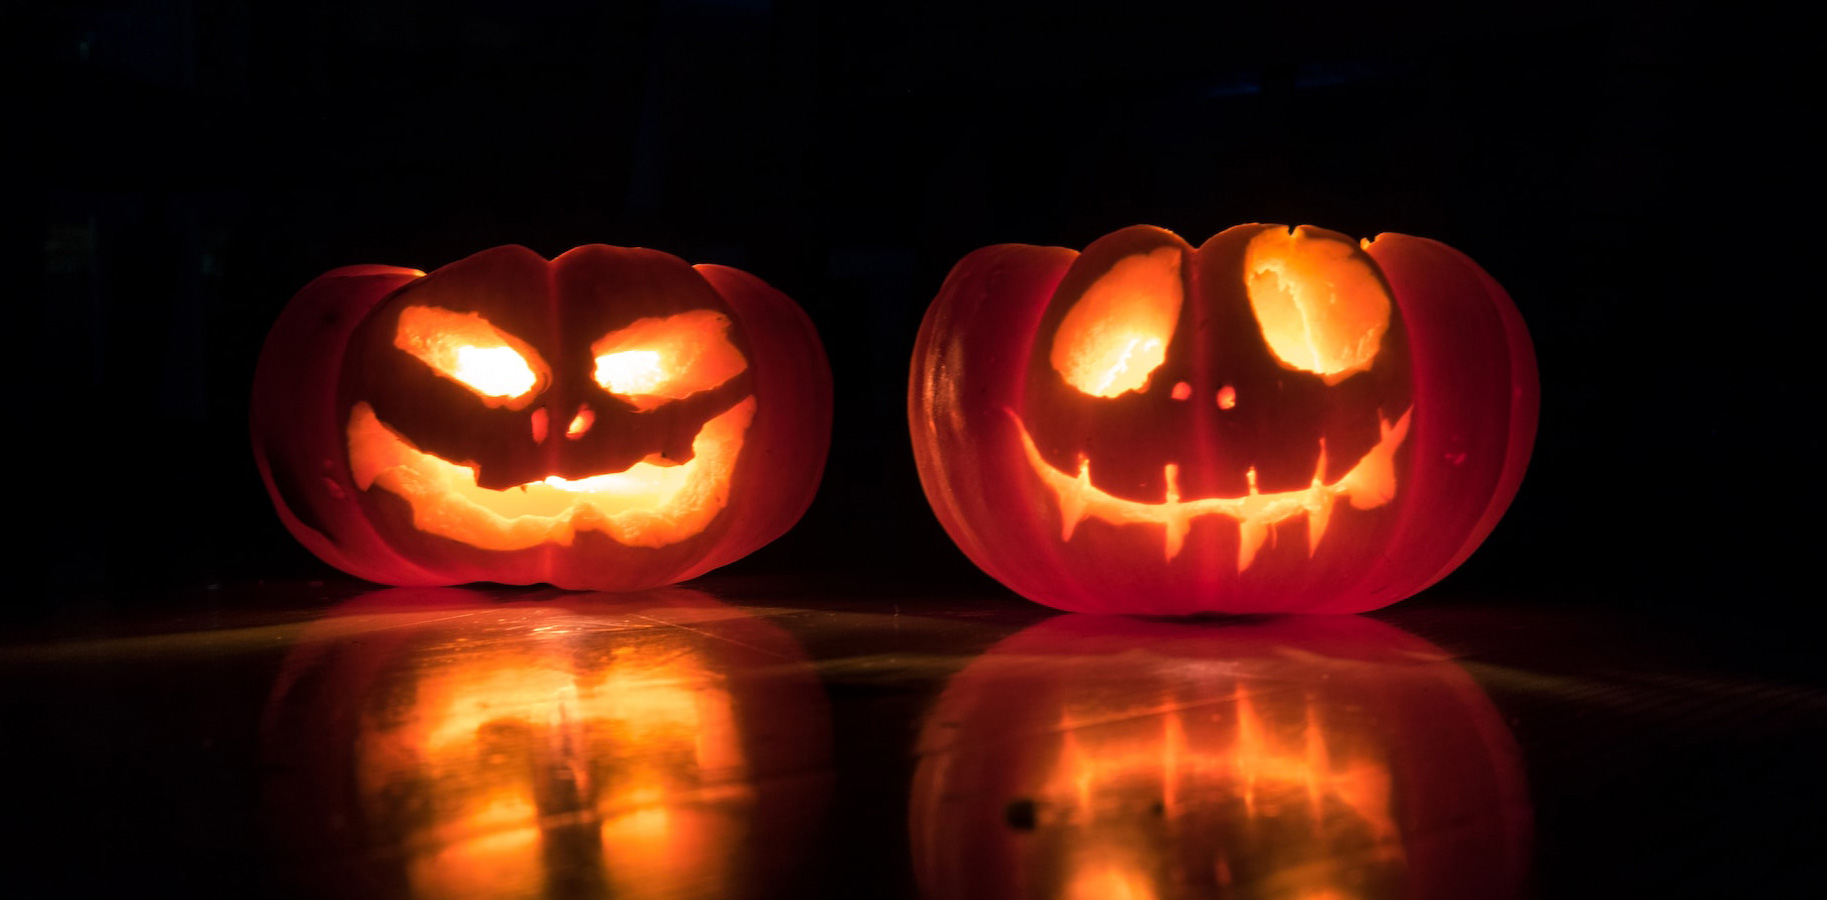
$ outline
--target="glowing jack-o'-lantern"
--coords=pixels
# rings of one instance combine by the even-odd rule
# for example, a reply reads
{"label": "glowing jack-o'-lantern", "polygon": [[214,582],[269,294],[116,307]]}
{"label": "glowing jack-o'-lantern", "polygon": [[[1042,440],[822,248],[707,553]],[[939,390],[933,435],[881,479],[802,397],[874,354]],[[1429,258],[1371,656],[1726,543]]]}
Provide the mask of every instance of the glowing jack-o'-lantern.
{"label": "glowing jack-o'-lantern", "polygon": [[1527,872],[1532,818],[1516,745],[1490,701],[1444,651],[1387,625],[1357,617],[1297,617],[1215,626],[1067,615],[1005,639],[954,677],[925,719],[909,805],[914,866],[926,896],[951,899],[1211,897],[1501,899],[1518,894]]}
{"label": "glowing jack-o'-lantern", "polygon": [[785,532],[807,508],[818,481],[829,441],[831,386],[823,351],[807,318],[788,298],[738,270],[687,264],[657,251],[591,245],[548,261],[521,246],[491,249],[426,275],[412,270],[360,267],[329,272],[302,291],[272,330],[256,375],[253,417],[255,454],[272,497],[290,531],[324,561],[369,580],[404,585],[547,582],[569,588],[625,591],[682,580],[743,556]]}
{"label": "glowing jack-o'-lantern", "polygon": [[1532,348],[1520,317],[1502,289],[1466,257],[1434,241],[1391,234],[1361,244],[1320,228],[1247,225],[1228,229],[1195,249],[1167,230],[1138,225],[1101,238],[1083,251],[1014,245],[984,248],[958,263],[925,317],[912,364],[909,411],[916,460],[927,496],[946,531],[979,567],[1030,599],[1076,611],[1154,614],[1363,611],[1406,598],[1454,569],[1488,535],[1519,486],[1535,430],[1538,388]]}
{"label": "glowing jack-o'-lantern", "polygon": [[264,738],[274,773],[267,796],[275,835],[305,886],[335,897],[408,896],[417,898],[765,896],[801,878],[829,792],[829,726],[817,680],[790,637],[754,616],[681,589],[504,604],[457,589],[393,589],[346,603],[312,625],[286,661],[267,710]]}

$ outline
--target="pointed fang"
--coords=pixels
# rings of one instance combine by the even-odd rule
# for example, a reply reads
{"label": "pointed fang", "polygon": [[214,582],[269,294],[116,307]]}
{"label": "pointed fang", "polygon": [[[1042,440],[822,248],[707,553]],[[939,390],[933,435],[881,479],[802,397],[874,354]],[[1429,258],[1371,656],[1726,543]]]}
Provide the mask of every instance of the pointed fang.
{"label": "pointed fang", "polygon": [[1088,457],[1081,454],[1078,459],[1078,474],[1075,482],[1077,490],[1058,492],[1062,533],[1061,542],[1069,542],[1078,524],[1088,515],[1087,492],[1091,488]]}
{"label": "pointed fang", "polygon": [[1164,466],[1164,474],[1166,482],[1166,499],[1163,505],[1164,544],[1165,558],[1171,562],[1178,554],[1183,546],[1185,537],[1190,530],[1191,518],[1182,505],[1177,480],[1178,468],[1177,464],[1169,463]]}

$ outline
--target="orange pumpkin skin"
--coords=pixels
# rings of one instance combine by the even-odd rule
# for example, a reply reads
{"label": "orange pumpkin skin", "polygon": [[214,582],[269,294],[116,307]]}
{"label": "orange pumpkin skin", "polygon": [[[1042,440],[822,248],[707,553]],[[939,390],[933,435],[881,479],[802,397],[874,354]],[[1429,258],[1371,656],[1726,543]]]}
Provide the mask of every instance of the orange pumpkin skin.
{"label": "orange pumpkin skin", "polygon": [[937,898],[1112,897],[1303,897],[1506,898],[1520,895],[1530,863],[1533,817],[1519,749],[1497,709],[1451,655],[1422,639],[1366,617],[1272,617],[1213,624],[1067,614],[1029,628],[993,646],[953,678],[923,720],[909,802],[913,864],[924,896]]}
{"label": "orange pumpkin skin", "polygon": [[[576,590],[634,590],[682,581],[742,557],[785,533],[807,509],[819,481],[829,443],[832,389],[828,364],[814,328],[796,303],[751,275],[726,267],[690,264],[658,251],[588,244],[549,261],[518,245],[484,251],[430,273],[376,265],[337,269],[308,284],[284,311],[266,341],[255,376],[250,424],[257,465],[283,523],[298,540],[325,562],[363,579],[410,587],[478,582],[545,583]],[[476,359],[506,364],[507,382],[476,380]],[[608,358],[636,365],[618,376]]]}
{"label": "orange pumpkin skin", "polygon": [[[1161,615],[1270,612],[1349,613],[1379,608],[1414,594],[1448,574],[1488,536],[1520,485],[1536,429],[1539,388],[1533,349],[1520,316],[1504,290],[1465,255],[1432,240],[1389,234],[1363,244],[1321,229],[1242,224],[1195,248],[1165,229],[1137,225],[1103,237],[1083,250],[1002,244],[975,251],[955,266],[923,320],[911,366],[909,417],[916,462],[927,498],[946,531],[975,564],[1016,592],[1052,607],[1082,612]],[[1111,317],[1164,290],[1176,297],[1134,320],[1135,338],[1114,351],[1095,343],[1132,326]],[[1315,284],[1359,305],[1344,326],[1319,320],[1328,307],[1307,303]],[[1264,329],[1278,315],[1306,328]]]}

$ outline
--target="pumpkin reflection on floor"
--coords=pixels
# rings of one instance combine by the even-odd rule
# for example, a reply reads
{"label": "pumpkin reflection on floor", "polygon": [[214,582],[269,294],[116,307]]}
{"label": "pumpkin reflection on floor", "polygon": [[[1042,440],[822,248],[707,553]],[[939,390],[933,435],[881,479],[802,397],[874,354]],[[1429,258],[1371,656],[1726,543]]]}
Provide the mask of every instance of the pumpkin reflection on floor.
{"label": "pumpkin reflection on floor", "polygon": [[1502,898],[1519,892],[1525,872],[1530,818],[1517,752],[1496,711],[1468,675],[1437,648],[1387,625],[1356,617],[1273,619],[1208,626],[1067,615],[1004,640],[957,676],[925,719],[910,806],[914,864],[927,897],[1168,898],[1172,897],[1357,898]]}
{"label": "pumpkin reflection on floor", "polygon": [[432,898],[744,896],[761,885],[776,885],[804,848],[829,790],[829,725],[816,680],[790,638],[755,617],[680,588],[619,597],[568,594],[546,602],[502,604],[462,590],[402,590],[380,592],[335,610],[293,651],[269,707],[266,743],[279,765],[271,793],[280,836],[327,893]]}

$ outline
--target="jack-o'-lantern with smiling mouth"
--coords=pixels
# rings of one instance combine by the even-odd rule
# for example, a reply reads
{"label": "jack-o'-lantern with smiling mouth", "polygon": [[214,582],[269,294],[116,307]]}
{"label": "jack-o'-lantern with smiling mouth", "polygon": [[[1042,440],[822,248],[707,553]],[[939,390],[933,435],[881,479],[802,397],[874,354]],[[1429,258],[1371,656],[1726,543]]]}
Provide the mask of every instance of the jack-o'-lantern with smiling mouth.
{"label": "jack-o'-lantern with smiling mouth", "polygon": [[548,260],[521,246],[485,251],[430,273],[370,265],[337,270],[315,280],[289,306],[268,338],[256,375],[252,421],[256,457],[275,504],[290,531],[323,560],[365,579],[400,585],[545,582],[572,589],[633,590],[683,580],[745,555],[786,531],[806,509],[819,480],[829,439],[832,384],[821,345],[805,313],[781,293],[735,268],[691,265],[660,251],[589,245]]}
{"label": "jack-o'-lantern with smiling mouth", "polygon": [[908,411],[917,463],[928,499],[948,533],[979,567],[1030,599],[1076,611],[1151,614],[1363,611],[1408,597],[1452,571],[1489,534],[1519,486],[1537,425],[1538,379],[1528,333],[1507,293],[1469,258],[1435,241],[1392,234],[1361,243],[1319,228],[1243,224],[1194,247],[1164,229],[1138,225],[1107,235],[1083,251],[1007,244],[978,250],[957,264],[923,322],[912,368]]}

